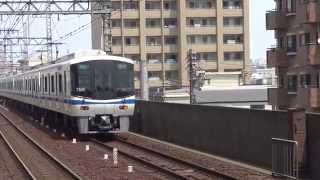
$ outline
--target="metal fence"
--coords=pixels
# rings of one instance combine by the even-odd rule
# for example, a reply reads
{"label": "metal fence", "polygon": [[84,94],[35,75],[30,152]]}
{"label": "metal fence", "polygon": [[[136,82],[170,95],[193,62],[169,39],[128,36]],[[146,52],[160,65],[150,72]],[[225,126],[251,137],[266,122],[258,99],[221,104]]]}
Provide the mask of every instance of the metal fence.
{"label": "metal fence", "polygon": [[298,142],[296,141],[281,139],[276,138],[272,138],[272,172],[274,176],[279,176],[288,178],[293,179],[298,179],[299,177],[298,155]]}

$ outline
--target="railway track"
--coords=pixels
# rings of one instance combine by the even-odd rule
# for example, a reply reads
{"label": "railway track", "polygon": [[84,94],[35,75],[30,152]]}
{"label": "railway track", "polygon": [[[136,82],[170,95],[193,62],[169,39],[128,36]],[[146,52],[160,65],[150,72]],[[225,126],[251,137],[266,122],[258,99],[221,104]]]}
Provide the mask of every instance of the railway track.
{"label": "railway track", "polygon": [[169,175],[177,179],[195,180],[200,179],[209,179],[230,180],[234,180],[226,175],[220,174],[210,169],[178,159],[152,150],[144,147],[139,146],[123,140],[117,139],[111,142],[102,142],[95,139],[91,139],[91,143],[92,142],[103,148],[110,150],[114,148],[118,148],[118,153],[121,155],[139,162],[148,166],[156,169],[161,172]]}
{"label": "railway track", "polygon": [[[23,167],[23,168],[27,175],[26,179],[38,180],[62,179],[67,180],[71,179],[75,179],[80,180],[81,178],[63,163],[55,157],[48,151],[29,136],[17,126],[4,114],[0,112],[0,121],[2,121],[0,128],[0,133],[2,138],[10,148]],[[2,123],[6,121],[6,124]]]}
{"label": "railway track", "polygon": [[[36,179],[29,169],[25,164],[17,153],[13,148],[7,139],[1,131],[0,132],[0,142],[1,152],[8,151],[10,154],[11,160],[15,161],[16,167],[19,167],[19,169],[17,168],[15,172],[14,172],[16,176],[18,172],[20,174],[17,176],[22,176],[21,178],[27,179],[34,180]],[[11,167],[8,165],[9,166],[8,168],[12,168],[11,170],[14,171],[11,164]],[[10,178],[12,179],[16,178],[14,177]],[[7,149],[2,149],[5,148]],[[9,169],[7,169],[8,170],[9,172]],[[6,161],[5,163],[7,163]]]}

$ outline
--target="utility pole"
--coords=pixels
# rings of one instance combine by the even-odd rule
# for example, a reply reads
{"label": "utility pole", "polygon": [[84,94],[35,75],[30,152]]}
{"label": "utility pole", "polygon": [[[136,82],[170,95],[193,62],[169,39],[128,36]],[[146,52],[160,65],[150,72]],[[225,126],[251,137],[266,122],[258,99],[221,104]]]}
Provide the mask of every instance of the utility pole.
{"label": "utility pole", "polygon": [[196,102],[195,98],[194,89],[195,83],[197,79],[196,76],[196,70],[195,65],[196,67],[196,62],[197,58],[195,53],[190,49],[189,48],[188,55],[188,59],[189,79],[189,88],[190,100],[190,104],[195,104]]}
{"label": "utility pole", "polygon": [[143,100],[147,100],[145,101],[149,100],[149,89],[148,78],[147,61],[145,60],[141,60],[140,63],[140,82],[141,98]]}
{"label": "utility pole", "polygon": [[[48,14],[46,16],[46,29],[47,45],[47,61],[49,62],[53,60],[52,55],[52,29],[51,16],[52,15]],[[50,9],[50,6],[49,7]]]}
{"label": "utility pole", "polygon": [[111,31],[112,26],[111,13],[112,8],[111,5],[111,1],[105,1],[103,4],[103,9],[111,11],[108,13],[106,13],[102,15],[103,27],[102,31],[103,35],[103,49],[106,53],[111,54],[112,52],[111,48],[112,46],[112,29]]}

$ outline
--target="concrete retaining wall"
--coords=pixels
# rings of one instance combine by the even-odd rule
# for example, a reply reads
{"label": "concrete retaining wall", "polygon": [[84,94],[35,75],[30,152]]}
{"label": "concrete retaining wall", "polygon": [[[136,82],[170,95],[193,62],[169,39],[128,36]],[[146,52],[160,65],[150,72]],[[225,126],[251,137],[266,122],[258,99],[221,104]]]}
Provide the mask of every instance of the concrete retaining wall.
{"label": "concrete retaining wall", "polygon": [[134,132],[158,139],[174,143],[183,146],[199,150],[205,152],[240,161],[264,168],[271,169],[271,138],[275,138],[292,139],[292,128],[290,113],[283,111],[268,111],[207,106],[198,106],[179,104],[170,104],[151,102],[137,101],[134,116],[130,124],[130,130]]}
{"label": "concrete retaining wall", "polygon": [[320,178],[320,114],[307,114],[307,145],[308,167],[313,180],[319,180]]}

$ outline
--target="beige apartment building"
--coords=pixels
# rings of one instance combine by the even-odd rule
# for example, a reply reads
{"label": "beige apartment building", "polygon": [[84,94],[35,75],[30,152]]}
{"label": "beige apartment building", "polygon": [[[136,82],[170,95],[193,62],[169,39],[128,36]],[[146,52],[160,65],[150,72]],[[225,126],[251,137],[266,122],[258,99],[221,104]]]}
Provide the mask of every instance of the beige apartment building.
{"label": "beige apartment building", "polygon": [[[199,67],[208,72],[230,72],[246,70],[249,64],[249,0],[138,0],[112,0],[112,54],[116,55],[128,57],[136,61],[135,70],[135,87],[139,89],[139,61],[147,60],[148,70],[149,85],[151,88],[164,87],[181,87],[189,85],[187,52],[191,48],[197,55],[198,63]],[[92,30],[92,47],[100,50],[102,46],[101,21],[95,21]]]}
{"label": "beige apartment building", "polygon": [[267,51],[267,62],[269,67],[276,67],[278,78],[278,88],[269,89],[269,102],[276,108],[303,108],[309,111],[320,111],[320,49],[319,45],[320,41],[320,2],[312,0],[276,0],[276,9],[266,13],[266,26],[268,30],[275,30],[275,37],[277,40],[277,45]]}

